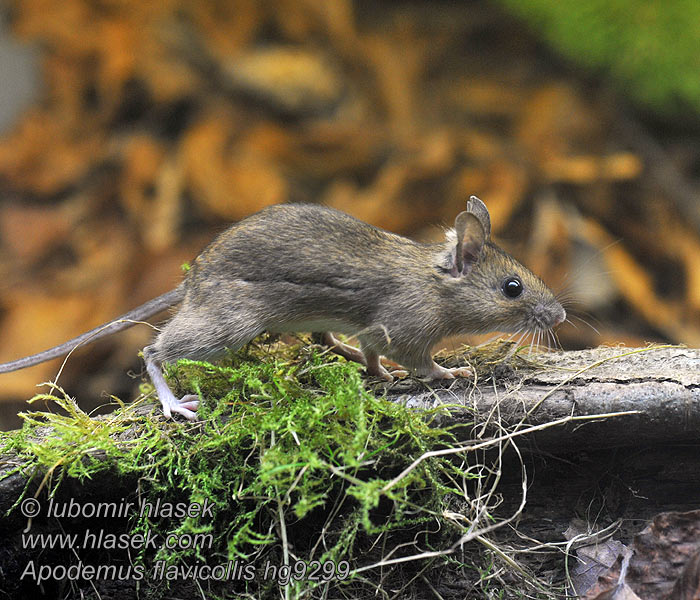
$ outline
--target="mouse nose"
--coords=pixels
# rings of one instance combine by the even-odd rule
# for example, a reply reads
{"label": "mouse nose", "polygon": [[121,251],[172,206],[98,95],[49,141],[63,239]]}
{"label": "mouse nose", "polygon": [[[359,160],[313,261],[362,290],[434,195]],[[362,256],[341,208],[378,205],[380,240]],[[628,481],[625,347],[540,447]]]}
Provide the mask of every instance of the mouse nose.
{"label": "mouse nose", "polygon": [[544,302],[538,304],[533,311],[535,319],[539,328],[546,329],[550,329],[562,323],[566,318],[566,310],[555,301],[546,303]]}
{"label": "mouse nose", "polygon": [[566,311],[563,307],[559,306],[559,312],[555,317],[554,323],[553,326],[557,326],[564,322],[566,319]]}

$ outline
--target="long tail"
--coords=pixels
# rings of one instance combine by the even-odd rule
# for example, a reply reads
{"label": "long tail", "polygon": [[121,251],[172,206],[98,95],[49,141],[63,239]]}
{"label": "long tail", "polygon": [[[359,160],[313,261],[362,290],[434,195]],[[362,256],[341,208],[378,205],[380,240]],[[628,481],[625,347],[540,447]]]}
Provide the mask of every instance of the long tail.
{"label": "long tail", "polygon": [[84,343],[91,343],[105,337],[133,326],[137,321],[141,321],[163,310],[181,302],[184,296],[184,285],[180,284],[177,288],[143,304],[108,323],[104,324],[59,345],[36,354],[5,363],[0,364],[0,373],[5,373],[22,369],[65,355]]}

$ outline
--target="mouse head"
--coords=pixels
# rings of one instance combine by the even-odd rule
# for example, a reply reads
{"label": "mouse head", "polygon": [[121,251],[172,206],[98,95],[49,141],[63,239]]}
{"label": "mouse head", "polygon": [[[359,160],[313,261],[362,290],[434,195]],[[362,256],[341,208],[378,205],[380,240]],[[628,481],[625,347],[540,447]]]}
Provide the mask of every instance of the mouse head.
{"label": "mouse head", "polygon": [[449,253],[445,270],[457,286],[456,292],[463,309],[456,311],[462,322],[460,327],[461,331],[496,331],[511,332],[548,330],[561,323],[566,317],[565,310],[542,280],[496,245],[490,241],[491,226],[489,213],[484,203],[473,195],[468,202],[466,210],[458,215],[455,222],[454,238],[451,231],[448,237]]}

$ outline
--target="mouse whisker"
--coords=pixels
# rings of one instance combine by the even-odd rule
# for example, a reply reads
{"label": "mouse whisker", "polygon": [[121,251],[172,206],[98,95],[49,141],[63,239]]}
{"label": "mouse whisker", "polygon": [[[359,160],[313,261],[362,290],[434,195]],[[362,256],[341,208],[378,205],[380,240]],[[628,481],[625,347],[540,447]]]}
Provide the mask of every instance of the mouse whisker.
{"label": "mouse whisker", "polygon": [[[498,333],[490,337],[484,341],[478,344],[477,347],[482,347],[487,345],[502,337],[502,333]],[[507,342],[511,340],[514,334],[509,335],[511,336],[506,337],[503,341]]]}
{"label": "mouse whisker", "polygon": [[568,323],[576,329],[578,329],[578,326],[570,320],[571,319],[567,317],[564,321]]}
{"label": "mouse whisker", "polygon": [[586,325],[593,330],[596,334],[601,335],[600,331],[598,329],[585,319],[577,315],[572,314],[571,317],[576,319],[582,323]]}
{"label": "mouse whisker", "polygon": [[522,332],[516,343],[516,346],[520,347],[522,343],[524,338],[529,334],[529,331],[525,330],[526,331],[522,331]]}
{"label": "mouse whisker", "polygon": [[509,334],[504,340],[507,344],[507,342],[511,342],[515,336],[519,334],[522,330],[522,328],[521,328],[512,333]]}
{"label": "mouse whisker", "polygon": [[[507,353],[506,357],[510,359],[518,350],[518,343],[514,342],[513,346]],[[512,342],[513,338],[522,332],[522,328],[521,328],[510,334],[506,339],[505,342]]]}

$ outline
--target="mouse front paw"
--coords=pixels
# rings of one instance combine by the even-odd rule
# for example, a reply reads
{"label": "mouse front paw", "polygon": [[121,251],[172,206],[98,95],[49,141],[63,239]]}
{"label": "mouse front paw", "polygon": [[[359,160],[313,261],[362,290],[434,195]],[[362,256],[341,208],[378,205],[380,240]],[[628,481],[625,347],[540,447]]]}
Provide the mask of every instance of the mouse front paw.
{"label": "mouse front paw", "polygon": [[453,378],[460,377],[473,377],[474,374],[471,368],[467,367],[457,367],[453,368],[447,369]]}
{"label": "mouse front paw", "polygon": [[446,368],[441,366],[434,362],[432,369],[424,378],[428,380],[450,379],[454,379],[457,377],[470,377],[474,375],[471,369],[467,367]]}
{"label": "mouse front paw", "polygon": [[409,371],[404,369],[398,368],[397,369],[393,369],[389,372],[393,377],[400,378],[404,378],[408,376],[409,375]]}

